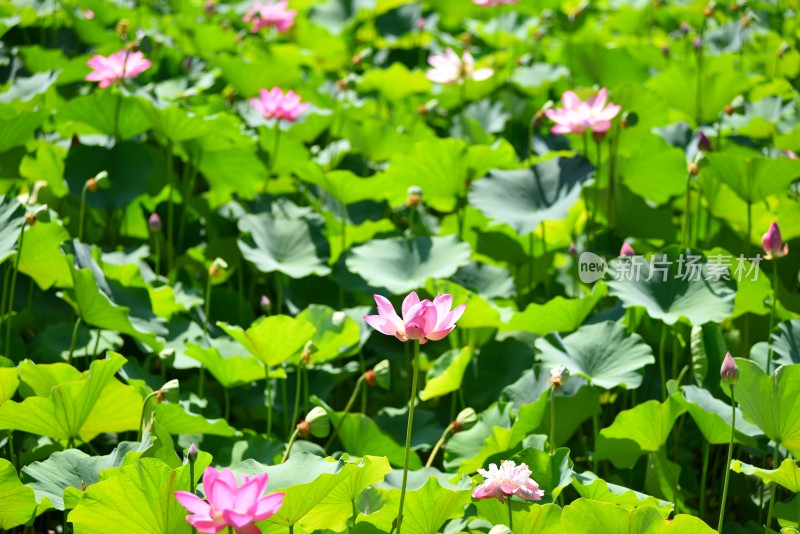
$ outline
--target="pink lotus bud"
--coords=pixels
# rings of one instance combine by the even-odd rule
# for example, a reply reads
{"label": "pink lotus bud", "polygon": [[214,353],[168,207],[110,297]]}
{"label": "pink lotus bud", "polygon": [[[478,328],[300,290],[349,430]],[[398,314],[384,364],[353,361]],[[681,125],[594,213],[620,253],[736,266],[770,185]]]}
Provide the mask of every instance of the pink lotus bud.
{"label": "pink lotus bud", "polygon": [[162,222],[157,212],[153,212],[148,219],[148,226],[151,233],[159,233],[162,229]]}
{"label": "pink lotus bud", "polygon": [[776,222],[773,222],[767,232],[762,237],[762,246],[765,252],[767,260],[781,257],[788,255],[788,245],[783,242],[779,227]]}
{"label": "pink lotus bud", "polygon": [[711,151],[712,149],[711,143],[708,137],[702,132],[697,132],[697,145],[699,150],[706,152]]}
{"label": "pink lotus bud", "polygon": [[577,252],[577,247],[575,243],[573,242],[569,244],[568,251],[570,255],[575,255]]}
{"label": "pink lotus bud", "polygon": [[684,21],[685,22],[681,22],[679,29],[680,33],[683,35],[685,35],[689,33],[690,29],[689,24]]}
{"label": "pink lotus bud", "polygon": [[194,463],[196,461],[198,454],[198,449],[195,443],[191,443],[187,451],[187,458],[190,463]]}
{"label": "pink lotus bud", "polygon": [[670,49],[668,45],[666,44],[664,44],[661,48],[662,55],[667,58],[669,57],[670,53]]}
{"label": "pink lotus bud", "polygon": [[635,256],[636,254],[635,250],[633,248],[629,243],[625,242],[622,246],[620,250],[620,257],[628,257]]}
{"label": "pink lotus bud", "polygon": [[260,303],[259,304],[263,311],[268,311],[271,307],[271,300],[266,295],[262,295],[260,299]]}
{"label": "pink lotus bud", "polygon": [[700,50],[702,46],[702,41],[699,36],[694,38],[693,39],[691,43],[691,44],[694,50]]}
{"label": "pink lotus bud", "polygon": [[739,374],[739,369],[735,361],[729,352],[727,352],[722,364],[720,374],[723,382],[728,385],[733,385],[738,380]]}

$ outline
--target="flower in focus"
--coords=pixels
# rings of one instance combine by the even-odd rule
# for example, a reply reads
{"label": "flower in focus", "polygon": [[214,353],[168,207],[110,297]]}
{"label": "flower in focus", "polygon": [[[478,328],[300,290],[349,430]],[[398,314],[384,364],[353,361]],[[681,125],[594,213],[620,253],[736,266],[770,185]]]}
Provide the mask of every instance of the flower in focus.
{"label": "flower in focus", "polygon": [[607,88],[602,88],[597,94],[582,102],[574,91],[565,91],[562,95],[562,108],[554,108],[545,110],[545,115],[555,123],[551,130],[555,134],[582,134],[588,130],[597,133],[604,133],[610,128],[612,119],[620,112],[622,107],[607,101]]}
{"label": "flower in focus", "polygon": [[126,79],[134,78],[149,68],[152,64],[149,60],[145,58],[142,52],[136,51],[122,50],[107,57],[99,55],[94,55],[86,64],[93,69],[85,78],[86,81],[98,81],[100,88],[105,88],[116,82]]}
{"label": "flower in focus", "polygon": [[621,248],[619,256],[622,257],[629,257],[634,256],[636,255],[635,251],[631,245],[626,242],[624,242]]}
{"label": "flower in focus", "polygon": [[783,242],[779,227],[776,222],[773,222],[766,233],[762,237],[762,246],[766,255],[766,259],[773,259],[782,257],[788,255],[788,245]]}
{"label": "flower in focus", "polygon": [[229,526],[234,528],[237,534],[256,534],[261,531],[252,523],[266,519],[278,511],[283,503],[284,493],[274,493],[263,497],[268,481],[268,475],[264,473],[251,478],[242,474],[243,485],[238,486],[235,476],[230,469],[217,470],[210,466],[204,471],[203,484],[207,502],[193,494],[185,491],[174,492],[177,501],[192,513],[186,519],[202,534],[213,534]]}
{"label": "flower in focus", "polygon": [[488,68],[474,69],[474,57],[465,49],[459,57],[453,49],[449,48],[442,54],[436,54],[432,55],[427,59],[432,68],[426,73],[426,77],[431,81],[448,85],[464,83],[468,78],[477,81],[482,81],[491,77],[494,73],[493,69]]}
{"label": "flower in focus", "polygon": [[302,113],[308,108],[310,104],[301,102],[300,96],[290,90],[285,93],[278,87],[275,87],[269,91],[265,89],[261,89],[259,93],[259,98],[250,99],[250,102],[254,109],[267,119],[272,119],[285,120],[291,122],[295,122]]}
{"label": "flower in focus", "polygon": [[482,7],[496,7],[502,5],[508,5],[517,4],[520,0],[472,0],[473,4]]}
{"label": "flower in focus", "polygon": [[393,335],[402,341],[417,340],[422,344],[428,341],[435,341],[443,339],[455,328],[455,324],[464,312],[466,305],[462,304],[451,310],[452,302],[452,294],[439,295],[432,301],[426,299],[421,301],[415,291],[411,292],[404,300],[402,304],[402,318],[398,316],[389,300],[380,295],[374,295],[378,310],[378,315],[365,316],[364,320],[371,326],[382,333],[388,335]]}
{"label": "flower in focus", "polygon": [[723,383],[730,385],[734,384],[738,380],[739,374],[739,369],[735,361],[729,352],[727,352],[722,364],[720,374]]}
{"label": "flower in focus", "polygon": [[523,499],[536,501],[541,500],[544,493],[535,481],[530,478],[531,472],[527,465],[523,463],[517,466],[515,462],[510,460],[502,460],[499,468],[493,463],[489,465],[489,470],[477,469],[484,478],[484,482],[476,487],[472,493],[472,497],[478,499],[497,498],[502,504],[506,496],[515,495]]}
{"label": "flower in focus", "polygon": [[265,27],[275,27],[279,33],[285,33],[292,26],[297,15],[297,11],[288,9],[288,0],[281,0],[274,3],[268,1],[263,3],[255,1],[248,12],[243,17],[244,22],[248,23],[252,22],[251,33],[256,33]]}

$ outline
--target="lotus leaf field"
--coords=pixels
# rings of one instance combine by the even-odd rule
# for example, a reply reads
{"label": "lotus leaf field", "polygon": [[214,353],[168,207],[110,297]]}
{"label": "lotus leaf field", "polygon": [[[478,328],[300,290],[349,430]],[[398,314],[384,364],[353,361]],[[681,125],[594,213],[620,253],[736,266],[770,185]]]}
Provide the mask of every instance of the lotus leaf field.
{"label": "lotus leaf field", "polygon": [[0,0],[0,533],[296,534],[698,534],[799,533],[800,511],[800,17],[796,0],[242,0]]}

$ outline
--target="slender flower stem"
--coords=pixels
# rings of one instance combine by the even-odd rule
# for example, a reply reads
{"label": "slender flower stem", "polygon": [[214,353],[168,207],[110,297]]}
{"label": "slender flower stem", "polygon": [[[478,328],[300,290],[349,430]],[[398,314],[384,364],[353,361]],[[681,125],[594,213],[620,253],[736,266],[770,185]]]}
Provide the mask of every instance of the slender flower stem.
{"label": "slender flower stem", "polygon": [[658,354],[661,379],[662,401],[665,401],[667,397],[667,389],[666,384],[667,378],[666,374],[665,353],[665,349],[667,337],[667,325],[662,322],[662,327],[661,338],[659,346],[659,354]]}
{"label": "slender flower stem", "polygon": [[507,501],[508,513],[508,517],[509,522],[508,524],[509,528],[513,533],[513,526],[512,505],[512,501],[510,497],[508,497]]}
{"label": "slender flower stem", "polygon": [[[555,384],[550,389],[550,453],[553,456],[555,449],[555,394]],[[596,442],[596,435],[595,440]]]}
{"label": "slender flower stem", "polygon": [[[770,500],[765,528],[765,534],[770,533],[770,526],[772,522],[775,500],[778,487],[776,483],[772,481],[770,495]],[[778,469],[780,443],[774,443],[773,458],[772,469]]]}
{"label": "slender flower stem", "polygon": [[364,375],[362,374],[358,378],[352,393],[342,413],[342,415],[338,422],[334,427],[333,431],[330,436],[323,449],[326,451],[330,446],[337,435],[340,429],[356,398],[364,380]]}
{"label": "slender flower stem", "polygon": [[708,473],[710,453],[710,443],[704,439],[702,449],[702,467],[701,478],[700,501],[700,510],[699,515],[700,519],[705,521],[706,509],[706,493]]}
{"label": "slender flower stem", "polygon": [[298,435],[299,431],[297,428],[292,433],[285,452],[281,461],[281,464],[285,463],[289,456],[292,447]]}
{"label": "slender flower stem", "polygon": [[686,189],[684,199],[684,208],[683,221],[681,235],[681,245],[683,249],[689,245],[688,236],[691,214],[690,200],[691,194],[691,182],[692,174],[687,172],[686,185]]}
{"label": "slender flower stem", "polygon": [[439,450],[444,443],[447,437],[453,429],[453,425],[451,422],[445,429],[440,438],[435,445],[425,465],[426,468],[431,467],[434,460]]}
{"label": "slender flower stem", "polygon": [[[776,311],[778,284],[777,260],[772,262],[773,268],[773,273],[772,296],[771,301],[770,326],[768,336],[770,336],[777,320]],[[769,343],[766,371],[767,373],[771,373],[771,369],[773,352],[773,348],[771,343]]]}
{"label": "slender flower stem", "polygon": [[79,329],[81,322],[81,317],[79,316],[76,320],[73,329],[69,348],[68,357],[68,364],[72,366],[73,359],[73,355],[77,340]]}
{"label": "slender flower stem", "polygon": [[82,242],[83,240],[83,234],[85,214],[86,194],[88,188],[87,184],[82,187],[81,197],[81,201],[79,215],[79,219],[78,240]]}
{"label": "slender flower stem", "polygon": [[[722,532],[723,523],[726,506],[727,493],[728,489],[730,473],[730,466],[732,458],[733,444],[734,440],[735,424],[736,411],[735,407],[734,384],[729,384],[730,389],[732,409],[731,432],[728,452],[727,457],[727,461],[725,465],[725,475],[722,499],[720,508],[720,512],[718,524],[718,532]],[[777,453],[777,445],[776,447],[776,455]]]}
{"label": "slender flower stem", "polygon": [[599,435],[599,418],[598,411],[593,410],[592,413],[593,442],[592,457],[592,468],[594,473],[599,476],[598,471],[597,451]]}
{"label": "slender flower stem", "polygon": [[195,478],[194,471],[194,463],[193,461],[189,461],[189,470],[190,474],[189,485],[189,492],[196,494]]}
{"label": "slender flower stem", "polygon": [[[204,307],[203,328],[203,337],[208,346],[212,345],[208,336],[208,328],[210,309],[212,282],[212,278],[209,274],[207,278]],[[201,364],[198,377],[198,397],[203,398],[204,393],[205,371],[205,366]]]}
{"label": "slender flower stem", "polygon": [[272,390],[272,381],[270,377],[269,367],[266,363],[264,366],[265,370],[265,377],[266,381],[265,388],[265,394],[267,410],[267,423],[266,434],[268,438],[272,433],[272,419],[273,413]]}
{"label": "slender flower stem", "polygon": [[412,384],[412,389],[409,404],[409,412],[406,437],[403,474],[397,522],[397,534],[401,534],[401,530],[403,518],[403,513],[409,466],[413,420],[415,404],[417,393],[420,352],[420,344],[418,340],[413,341],[414,347],[414,352]]}
{"label": "slender flower stem", "polygon": [[11,326],[11,322],[14,305],[14,300],[16,283],[23,246],[25,230],[26,230],[27,223],[23,223],[18,239],[17,251],[14,266],[13,272],[11,276],[11,282],[8,307],[8,315],[6,321],[6,326],[5,349],[4,356],[10,359],[10,348]]}
{"label": "slender flower stem", "polygon": [[224,406],[224,419],[229,422],[230,414],[230,396],[228,388],[223,386]]}
{"label": "slender flower stem", "polygon": [[154,258],[155,274],[160,277],[160,257],[161,259],[160,250],[160,234],[156,234],[154,237]]}
{"label": "slender flower stem", "polygon": [[[121,110],[122,94],[118,91],[117,95],[115,107],[114,124],[114,144],[116,145],[120,138],[119,131],[119,122]],[[127,60],[127,53],[126,58]]]}
{"label": "slender flower stem", "polygon": [[296,369],[296,388],[295,395],[294,406],[292,414],[292,418],[289,424],[289,431],[291,434],[293,428],[297,421],[299,414],[300,395],[302,390],[302,370],[299,364]]}
{"label": "slender flower stem", "polygon": [[268,162],[268,171],[267,184],[265,184],[265,194],[266,192],[266,187],[270,179],[272,178],[274,170],[280,143],[281,132],[280,128],[280,124],[278,121],[275,128],[275,137],[272,151],[270,154]]}

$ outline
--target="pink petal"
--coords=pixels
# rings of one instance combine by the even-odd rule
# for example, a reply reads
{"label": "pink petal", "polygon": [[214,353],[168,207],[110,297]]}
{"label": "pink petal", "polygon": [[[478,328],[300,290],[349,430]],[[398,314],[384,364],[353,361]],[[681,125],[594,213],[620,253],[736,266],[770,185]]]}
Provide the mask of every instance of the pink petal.
{"label": "pink petal", "polygon": [[257,507],[254,513],[255,520],[258,521],[264,520],[278,512],[281,507],[282,506],[285,494],[281,492],[262,497],[258,500]]}
{"label": "pink petal", "polygon": [[582,102],[575,92],[571,91],[565,91],[562,95],[562,104],[565,109],[573,109],[578,107]]}
{"label": "pink petal", "polygon": [[403,319],[407,319],[408,315],[408,311],[414,306],[420,303],[420,300],[416,292],[413,291],[407,295],[404,300],[401,307]]}
{"label": "pink petal", "polygon": [[252,523],[254,519],[253,515],[246,513],[239,513],[233,510],[226,510],[228,509],[222,511],[224,519],[227,524],[235,527],[240,528]]}
{"label": "pink petal", "polygon": [[203,534],[213,534],[220,531],[225,528],[224,522],[220,523],[213,520],[201,519],[194,518],[194,516],[188,516],[187,521],[195,527],[197,531]]}
{"label": "pink petal", "polygon": [[492,68],[481,68],[474,72],[472,76],[475,81],[483,81],[493,76],[494,72]]}
{"label": "pink petal", "polygon": [[202,499],[191,493],[184,491],[178,491],[174,493],[175,499],[185,508],[190,512],[195,515],[208,517],[210,512],[210,506]]}

